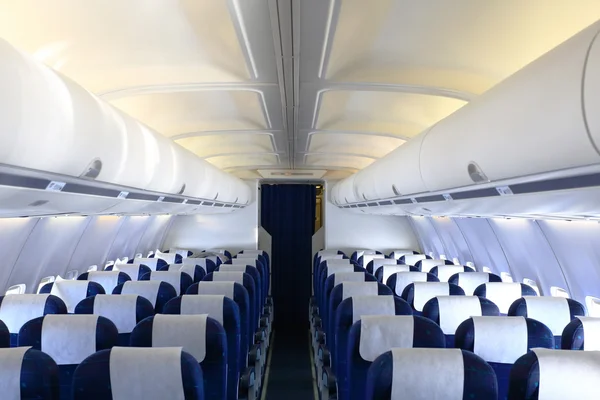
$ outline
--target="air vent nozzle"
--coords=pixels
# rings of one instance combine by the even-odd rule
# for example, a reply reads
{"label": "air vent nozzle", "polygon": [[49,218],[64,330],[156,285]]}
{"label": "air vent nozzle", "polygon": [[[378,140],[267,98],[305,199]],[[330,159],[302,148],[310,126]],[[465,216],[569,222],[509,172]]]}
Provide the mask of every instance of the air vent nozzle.
{"label": "air vent nozzle", "polygon": [[85,170],[80,176],[81,178],[92,179],[96,179],[99,175],[101,171],[103,166],[102,162],[99,158],[95,158],[97,159],[92,160]]}
{"label": "air vent nozzle", "polygon": [[476,183],[489,182],[489,180],[487,177],[478,165],[474,162],[470,162],[468,165],[468,172],[470,177],[472,181]]}
{"label": "air vent nozzle", "polygon": [[186,188],[186,184],[184,183],[181,188],[177,194],[182,195],[184,192]]}
{"label": "air vent nozzle", "polygon": [[396,196],[400,196],[401,194],[398,189],[397,189],[395,185],[392,185],[392,189],[394,193]]}

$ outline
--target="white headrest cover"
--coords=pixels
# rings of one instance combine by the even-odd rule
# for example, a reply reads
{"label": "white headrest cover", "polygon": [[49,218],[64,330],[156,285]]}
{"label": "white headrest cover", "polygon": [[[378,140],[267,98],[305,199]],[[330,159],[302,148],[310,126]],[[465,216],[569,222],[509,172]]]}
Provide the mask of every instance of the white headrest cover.
{"label": "white headrest cover", "polygon": [[87,297],[89,283],[88,281],[68,280],[63,281],[54,281],[50,294],[61,298],[67,307],[67,311],[70,313],[74,313],[76,305],[82,300]]}
{"label": "white headrest cover", "polygon": [[441,266],[445,265],[445,260],[437,259],[423,259],[421,262],[421,271],[424,272],[430,272],[431,269],[436,266]]}
{"label": "white headrest cover", "polygon": [[101,284],[107,294],[111,294],[113,290],[118,284],[119,271],[93,271],[88,273],[88,281],[92,281]]}
{"label": "white headrest cover", "polygon": [[178,254],[157,252],[155,255],[155,258],[158,258],[163,260],[169,264],[171,264],[175,263],[176,255]]}
{"label": "white headrest cover", "polygon": [[363,257],[363,267],[365,267],[366,268],[369,263],[370,262],[376,259],[385,259],[385,256],[382,254],[364,254]]}
{"label": "white headrest cover", "polygon": [[600,318],[578,316],[577,318],[581,320],[582,325],[584,333],[584,351],[600,351]]}
{"label": "white headrest cover", "polygon": [[261,255],[263,254],[263,250],[257,249],[244,249],[243,252],[238,254],[238,258],[240,256],[250,256],[248,255],[255,256]]}
{"label": "white headrest cover", "polygon": [[202,267],[205,271],[205,272],[209,272],[207,270],[206,263],[207,265],[207,259],[205,258],[188,258],[183,260],[182,265],[187,265],[185,266],[192,265],[198,265]]}
{"label": "white headrest cover", "polygon": [[378,282],[348,282],[343,284],[342,289],[342,301],[350,297],[355,296],[378,296]]}
{"label": "white headrest cover", "polygon": [[349,259],[346,259],[341,258],[337,259],[328,259],[326,264],[328,267],[335,266],[340,266],[351,265],[351,263]]}
{"label": "white headrest cover", "polygon": [[[192,263],[188,263],[186,264],[182,264],[181,267],[173,270],[181,272],[188,274],[193,280],[195,276],[196,266],[198,264]],[[179,264],[178,264],[174,264],[172,265],[179,266]],[[205,273],[206,273],[206,269],[203,268]]]}
{"label": "white headrest cover", "polygon": [[366,296],[352,296],[353,314],[353,323],[359,320],[364,316],[369,315],[396,315],[394,296],[386,296],[368,295]]}
{"label": "white headrest cover", "polygon": [[318,258],[319,257],[333,255],[338,255],[338,250],[326,249],[328,250],[322,250],[317,253]]}
{"label": "white headrest cover", "polygon": [[181,288],[181,280],[182,276],[180,271],[152,271],[150,274],[150,281],[160,281],[165,282],[171,284],[175,288],[177,296],[181,295],[180,294]]}
{"label": "white headrest cover", "polygon": [[528,345],[528,336],[527,325],[524,317],[511,317],[483,316],[481,317],[473,317],[474,329],[474,353],[478,355],[488,362],[507,363],[514,363],[518,358],[527,353]]}
{"label": "white headrest cover", "polygon": [[410,250],[394,250],[391,254],[392,258],[396,259],[396,260],[405,255],[412,255],[414,251]]}
{"label": "white headrest cover", "polygon": [[232,281],[243,285],[243,282],[244,272],[214,272],[213,275],[213,281]]}
{"label": "white headrest cover", "polygon": [[457,273],[464,272],[464,267],[462,266],[455,266],[446,265],[442,266],[438,266],[438,272],[437,276],[440,281],[443,282],[448,282],[449,278],[453,275]]}
{"label": "white headrest cover", "polygon": [[198,295],[223,295],[233,300],[234,298],[234,294],[235,282],[231,281],[229,282],[225,281],[221,282],[207,281],[202,281],[198,283]]}
{"label": "white headrest cover", "polygon": [[[390,276],[398,272],[410,272],[410,266],[406,265],[385,265],[378,268],[382,268],[382,283],[386,283]],[[377,270],[373,271],[377,273]]]}
{"label": "white headrest cover", "polygon": [[464,290],[466,295],[473,295],[475,290],[479,285],[489,282],[489,273],[483,272],[458,272],[458,285]]}
{"label": "white headrest cover", "polygon": [[221,264],[219,267],[219,272],[246,272],[246,271],[248,267],[246,264],[235,264],[231,265],[225,264]]}
{"label": "white headrest cover", "polygon": [[245,254],[240,254],[231,260],[233,264],[235,261],[247,263],[254,266],[257,260],[258,261],[259,260],[259,256],[258,254],[254,255],[250,255],[243,253]]}
{"label": "white headrest cover", "polygon": [[380,355],[394,348],[413,348],[414,324],[414,320],[413,316],[380,316],[366,315],[361,317],[361,330],[359,348],[359,355],[366,361],[372,362]]}
{"label": "white headrest cover", "polygon": [[412,283],[419,282],[427,282],[427,273],[421,272],[400,272],[396,274],[396,278],[395,293],[397,296],[401,296],[405,288]]}
{"label": "white headrest cover", "polygon": [[185,400],[182,377],[181,364],[182,347],[154,348],[113,347],[110,353],[110,381],[113,400],[141,399],[148,400]]}
{"label": "white headrest cover", "polygon": [[183,295],[181,300],[180,311],[180,315],[193,315],[206,314],[217,321],[222,325],[224,325],[223,314],[225,295]]}
{"label": "white headrest cover", "polygon": [[383,266],[386,265],[398,265],[396,259],[382,258],[376,258],[378,259],[373,259],[373,272],[376,272],[378,268]]}
{"label": "white headrest cover", "polygon": [[45,306],[49,295],[45,294],[36,295],[34,294],[21,294],[19,295],[8,295],[4,297],[0,307],[0,321],[3,321],[6,325],[10,333],[18,334],[23,325],[30,320],[44,315]]}
{"label": "white headrest cover", "polygon": [[[122,272],[128,275],[133,281],[137,281],[139,277],[140,268],[141,264],[139,263],[135,263],[133,264],[126,264],[118,265],[120,266],[114,268],[113,271],[117,271]],[[106,292],[109,294],[112,293],[112,289],[110,292]]]}
{"label": "white headrest cover", "polygon": [[477,296],[439,296],[437,297],[439,308],[439,312],[440,326],[444,334],[449,335],[454,335],[459,325],[470,317],[482,315],[481,304]]}
{"label": "white headrest cover", "polygon": [[327,277],[328,277],[335,273],[346,272],[354,272],[354,266],[350,265],[336,265],[332,266],[328,266],[327,269]]}
{"label": "white headrest cover", "polygon": [[527,308],[527,317],[534,319],[546,325],[551,331],[554,336],[561,336],[564,329],[571,321],[571,315],[567,300],[565,298],[546,296],[542,297],[532,296],[524,296]]}
{"label": "white headrest cover", "polygon": [[365,280],[365,273],[363,272],[339,272],[341,273],[336,273],[332,276],[334,276],[334,287],[339,284],[343,282],[364,282]]}
{"label": "white headrest cover", "polygon": [[486,284],[486,295],[485,297],[493,302],[498,306],[500,313],[507,314],[509,309],[513,302],[522,296],[521,286],[520,283],[491,282]]}
{"label": "white headrest cover", "polygon": [[96,352],[96,328],[99,315],[56,315],[50,314],[45,316],[42,324],[41,345],[41,350],[51,356],[58,365],[62,365],[79,364],[90,355]]}
{"label": "white headrest cover", "polygon": [[461,349],[431,349],[427,348],[411,349],[392,348],[393,364],[392,392],[391,399],[403,399],[462,400],[464,387],[464,364]]}
{"label": "white headrest cover", "polygon": [[220,257],[216,256],[211,256],[207,257],[204,257],[208,260],[212,261],[213,263],[218,264],[218,262],[220,259]]}
{"label": "white headrest cover", "polygon": [[426,255],[421,254],[413,255],[415,254],[411,254],[409,255],[405,255],[404,257],[404,261],[406,265],[409,265],[414,266],[419,260],[423,260],[426,259]]}
{"label": "white headrest cover", "polygon": [[178,249],[174,248],[169,250],[169,253],[173,253],[179,255],[184,259],[188,257],[188,250],[186,249]]}
{"label": "white headrest cover", "polygon": [[148,267],[152,270],[155,271],[157,268],[157,258],[140,258],[135,260],[138,263],[142,265],[144,265]]}
{"label": "white headrest cover", "polygon": [[137,317],[136,312],[138,295],[97,295],[94,299],[93,314],[102,316],[107,318],[113,322],[117,328],[119,333],[131,333],[137,322]]}
{"label": "white headrest cover", "polygon": [[197,359],[200,364],[206,356],[206,334],[207,314],[197,315],[172,315],[156,314],[154,318],[152,332],[152,347],[165,347],[182,346],[184,351],[188,352]]}
{"label": "white headrest cover", "polygon": [[123,286],[121,294],[134,294],[139,295],[147,299],[155,306],[156,306],[157,297],[161,282],[159,281],[128,281],[123,284]]}
{"label": "white headrest cover", "polygon": [[21,387],[20,383],[21,377],[21,371],[23,359],[25,354],[31,347],[18,347],[14,348],[4,348],[0,349],[0,393],[2,393],[2,398],[6,400],[21,400]]}
{"label": "white headrest cover", "polygon": [[425,304],[431,299],[438,296],[448,296],[450,291],[449,284],[444,282],[414,282],[414,295],[413,306],[416,311],[422,311]]}
{"label": "white headrest cover", "polygon": [[533,350],[538,360],[540,375],[538,400],[545,400],[566,399],[589,400],[598,399],[598,382],[600,382],[600,352],[584,351],[558,350],[537,348]]}
{"label": "white headrest cover", "polygon": [[[325,260],[343,259],[343,255],[341,254],[333,254],[331,255],[324,255],[320,257],[320,262],[327,261]],[[348,261],[349,263],[349,260]]]}

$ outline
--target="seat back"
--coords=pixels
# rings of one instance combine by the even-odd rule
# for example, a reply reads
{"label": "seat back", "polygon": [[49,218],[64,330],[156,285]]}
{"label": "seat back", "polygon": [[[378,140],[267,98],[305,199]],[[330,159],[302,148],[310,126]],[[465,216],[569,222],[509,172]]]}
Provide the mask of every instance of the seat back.
{"label": "seat back", "polygon": [[119,335],[117,345],[122,346],[129,346],[130,335],[136,325],[145,318],[155,314],[154,307],[147,299],[141,296],[133,294],[125,294],[121,295],[99,295],[84,299],[75,307],[75,314],[93,314],[102,316],[108,319],[115,324]]}
{"label": "seat back", "polygon": [[159,281],[150,281],[146,280],[144,281],[128,281],[121,285],[119,285],[114,289],[112,294],[118,295],[123,294],[133,294],[141,296],[148,300],[153,306],[156,313],[162,312],[164,306],[168,301],[176,296],[176,290],[170,283]]}
{"label": "seat back", "polygon": [[193,282],[191,276],[184,272],[178,271],[153,271],[143,276],[139,281],[157,281],[169,283],[171,285],[175,288],[176,294],[177,296],[184,293],[191,286]]}
{"label": "seat back", "polygon": [[378,259],[386,259],[385,255],[381,254],[364,254],[358,258],[357,263],[360,266],[364,268],[368,268],[367,267],[373,260]]}
{"label": "seat back", "polygon": [[174,253],[165,253],[158,251],[151,257],[163,260],[168,264],[178,264],[182,262],[183,258],[181,255]]}
{"label": "seat back", "polygon": [[156,271],[165,266],[169,264],[169,263],[164,260],[160,258],[138,258],[127,261],[130,264],[138,264],[143,265],[149,268],[153,271]]}
{"label": "seat back", "polygon": [[447,260],[439,259],[421,259],[416,262],[414,266],[418,268],[421,272],[430,272],[433,267],[439,266],[450,265],[450,266],[454,265],[451,261]]}
{"label": "seat back", "polygon": [[398,272],[419,272],[417,268],[413,266],[406,265],[402,265],[398,264],[399,265],[386,265],[380,266],[375,268],[375,276],[378,281],[385,284],[391,275]]}
{"label": "seat back", "polygon": [[[131,280],[130,276],[124,272],[116,271],[94,271],[81,274],[76,280],[95,282],[101,285],[106,293],[112,293],[112,292],[116,286],[125,282]],[[126,263],[121,265],[127,265]]]}
{"label": "seat back", "polygon": [[569,323],[564,329],[561,340],[561,345],[562,349],[567,350],[600,351],[600,318],[578,316]]}
{"label": "seat back", "polygon": [[489,364],[475,354],[460,349],[404,348],[395,348],[378,357],[370,367],[367,376],[366,395],[365,399],[370,400],[397,399],[462,399],[471,398],[479,400],[497,400],[498,393],[496,379],[494,371]]}
{"label": "seat back", "polygon": [[314,272],[313,281],[313,285],[315,296],[319,297],[321,289],[322,281],[321,281],[324,270],[329,267],[336,267],[343,266],[347,267],[350,266],[354,267],[356,265],[348,259],[334,259],[332,260],[325,260],[321,262],[317,267]]}
{"label": "seat back", "polygon": [[414,311],[415,315],[421,315],[421,314],[426,303],[431,299],[437,296],[454,296],[459,295],[464,296],[464,292],[459,286],[444,282],[415,282],[408,285],[404,290],[401,297],[410,304]]}
{"label": "seat back", "polygon": [[231,252],[226,249],[218,249],[212,248],[214,249],[207,249],[202,252],[204,252],[208,253],[219,254],[224,256],[229,259],[233,258]]}
{"label": "seat back", "polygon": [[529,286],[521,283],[495,282],[483,283],[475,290],[474,295],[487,298],[497,305],[501,314],[506,315],[508,312],[510,307],[514,301],[524,296],[537,296],[537,293]]}
{"label": "seat back", "polygon": [[376,271],[381,267],[385,265],[398,265],[399,261],[395,259],[385,258],[381,257],[383,258],[376,258],[371,260],[366,266],[367,271],[371,274],[375,274]]}
{"label": "seat back", "polygon": [[423,254],[408,254],[400,257],[399,259],[401,263],[402,264],[416,266],[417,262],[421,260],[428,259],[432,258],[428,256]]}
{"label": "seat back", "polygon": [[0,348],[10,348],[11,346],[11,339],[9,330],[5,323],[0,320]]}
{"label": "seat back", "polygon": [[374,250],[366,249],[359,249],[354,251],[351,255],[350,260],[358,264],[358,259],[364,255],[372,255],[380,253]]}
{"label": "seat back", "polygon": [[10,349],[0,349],[0,363],[2,371],[0,375],[0,385],[3,399],[33,399],[56,400],[60,398],[59,372],[56,364],[52,358],[46,354],[33,348],[25,347]]}
{"label": "seat back", "polygon": [[121,347],[116,347],[110,350],[101,351],[85,359],[76,371],[73,382],[73,400],[106,399],[173,399],[202,400],[209,398],[204,396],[203,374],[200,366],[195,358],[180,347],[151,348]]}
{"label": "seat back", "polygon": [[[23,294],[17,295],[0,296],[0,320],[4,323],[9,335],[9,347],[18,347],[18,340],[19,332],[23,325],[32,319],[49,314],[67,314],[67,309],[65,303],[59,298],[53,295],[43,294],[36,295],[34,294]],[[5,339],[2,346],[5,347]]]}
{"label": "seat back", "polygon": [[518,299],[509,307],[508,316],[521,316],[530,318],[538,321],[546,325],[552,332],[554,336],[556,349],[560,349],[562,335],[564,330],[569,323],[578,316],[585,316],[585,309],[583,305],[575,300],[557,297],[544,296],[542,297],[533,297],[528,296]]}
{"label": "seat back", "polygon": [[247,274],[251,276],[254,282],[255,288],[257,293],[257,297],[259,310],[262,310],[266,302],[266,298],[264,295],[264,287],[261,275],[259,271],[256,267],[252,265],[240,264],[230,265],[232,264],[221,264],[217,269],[218,272],[242,272]]}
{"label": "seat back", "polygon": [[464,290],[466,295],[473,295],[478,286],[485,283],[492,282],[502,282],[501,278],[497,275],[491,273],[481,272],[460,272],[453,275],[448,279],[448,282],[455,284],[459,286]]}
{"label": "seat back", "polygon": [[240,373],[246,367],[246,354],[240,354],[240,317],[239,308],[233,300],[222,295],[183,295],[170,300],[164,308],[164,314],[192,315],[199,315],[206,314],[223,326],[227,339],[227,361],[228,371],[227,380],[228,384],[227,395],[227,400],[237,400],[237,390]]}
{"label": "seat back", "polygon": [[95,282],[74,280],[65,280],[61,281],[57,281],[44,285],[40,290],[40,294],[48,293],[61,299],[67,307],[67,312],[73,313],[76,306],[80,301],[87,297],[94,296],[98,294],[106,294],[106,293],[101,285]]}
{"label": "seat back", "polygon": [[321,313],[324,308],[328,307],[325,297],[325,283],[328,277],[335,273],[352,272],[367,272],[364,268],[351,264],[349,265],[341,265],[325,266],[323,269],[322,267],[321,276],[318,281],[318,286],[319,288],[317,296],[318,296],[319,312]]}
{"label": "seat back", "polygon": [[447,348],[454,348],[456,330],[460,324],[471,317],[482,316],[498,316],[499,312],[498,308],[494,303],[487,299],[475,296],[436,296],[427,302],[423,309],[423,316],[433,321],[439,325],[445,336]]}
{"label": "seat back", "polygon": [[249,305],[249,335],[252,335],[257,330],[259,323],[259,319],[258,300],[255,288],[255,284],[253,278],[249,275],[243,272],[222,272],[217,271],[208,274],[202,281],[230,282],[234,282],[242,285],[248,293]]}
{"label": "seat back", "polygon": [[471,273],[476,271],[471,268],[466,266],[454,265],[444,265],[442,266],[436,266],[432,268],[429,272],[436,276],[442,282],[448,282],[451,276],[458,273]]}
{"label": "seat back", "polygon": [[202,368],[204,385],[204,395],[209,399],[225,399],[227,395],[227,338],[224,329],[219,322],[206,314],[188,315],[169,315],[159,314],[146,319],[137,325],[131,335],[131,347],[180,347],[195,358]]}
{"label": "seat back", "polygon": [[161,267],[160,271],[181,272],[188,274],[192,279],[193,283],[199,282],[206,274],[206,270],[203,266],[198,263],[196,258],[187,258],[183,260],[182,264],[170,264],[165,267]]}
{"label": "seat back", "polygon": [[354,323],[349,331],[347,349],[348,358],[347,391],[350,400],[361,400],[365,398],[366,380],[368,369],[372,363],[377,357],[393,348],[410,348],[414,347],[425,348],[443,348],[445,343],[442,331],[433,321],[419,316],[383,316],[363,315],[361,319]]}
{"label": "seat back", "polygon": [[456,347],[473,352],[488,362],[494,369],[498,381],[499,399],[505,399],[508,391],[510,371],[517,359],[528,352],[532,348],[540,347],[552,348],[554,343],[551,331],[544,324],[531,319],[520,317],[487,317],[473,317],[466,320],[457,328],[455,340]]}
{"label": "seat back", "polygon": [[508,396],[512,400],[576,399],[581,400],[592,400],[598,398],[597,383],[600,379],[600,352],[592,351],[575,351],[537,348],[524,355],[516,361],[510,374],[510,384]]}
{"label": "seat back", "polygon": [[[123,264],[115,266],[111,266],[104,270],[109,271],[119,271],[128,275],[131,280],[135,281],[140,280],[143,275],[147,273],[151,272],[151,269],[145,265],[139,264],[133,263],[135,264]],[[112,293],[112,289],[111,291],[106,293]]]}
{"label": "seat back", "polygon": [[235,258],[230,260],[225,264],[230,264],[236,266],[243,266],[243,265],[255,267],[257,269],[261,283],[260,290],[261,288],[261,297],[266,298],[269,292],[270,284],[270,269],[266,261],[265,257],[261,256],[256,256],[252,258],[244,254],[240,254]]}
{"label": "seat back", "polygon": [[412,312],[409,305],[400,298],[393,296],[353,296],[344,300],[339,306],[336,313],[334,328],[335,341],[332,347],[336,350],[331,352],[332,366],[337,378],[338,390],[338,397],[341,399],[348,399],[349,395],[348,368],[348,353],[349,349],[348,340],[349,335],[352,325],[358,321],[364,316],[370,315],[377,316],[410,315]]}
{"label": "seat back", "polygon": [[392,258],[398,260],[403,256],[405,255],[409,255],[418,254],[418,252],[408,249],[400,249],[398,250],[394,250],[389,254],[389,258],[392,259]]}
{"label": "seat back", "polygon": [[423,272],[418,272],[411,271],[407,272],[400,272],[394,273],[389,277],[385,283],[394,293],[397,296],[401,296],[407,286],[412,283],[417,282],[439,282],[438,278],[431,274]]}
{"label": "seat back", "polygon": [[243,356],[243,364],[245,365],[246,361],[245,356],[254,342],[254,336],[250,330],[250,300],[247,291],[243,285],[233,282],[224,282],[202,281],[191,286],[186,293],[189,295],[222,295],[229,299],[234,301],[238,307],[240,319],[240,334],[241,338],[240,345],[240,352]]}
{"label": "seat back", "polygon": [[116,327],[109,319],[96,315],[48,315],[36,318],[28,322],[21,328],[19,336],[19,346],[30,346],[47,354],[55,361],[59,368],[60,382],[60,399],[70,399],[73,374],[77,366],[87,357],[100,350],[112,348],[118,342],[118,332]]}

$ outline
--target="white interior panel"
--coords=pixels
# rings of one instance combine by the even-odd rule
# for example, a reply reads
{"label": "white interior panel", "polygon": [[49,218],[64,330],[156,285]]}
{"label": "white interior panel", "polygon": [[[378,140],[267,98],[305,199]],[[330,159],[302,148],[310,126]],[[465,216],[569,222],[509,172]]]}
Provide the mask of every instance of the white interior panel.
{"label": "white interior panel", "polygon": [[271,138],[271,134],[258,132],[253,134],[231,134],[223,133],[188,137],[176,140],[176,142],[198,156],[204,158],[214,155],[228,153],[246,153],[250,152],[255,153],[271,153],[276,151]]}
{"label": "white interior panel", "polygon": [[343,155],[331,153],[329,154],[307,154],[305,157],[305,161],[306,165],[314,167],[333,168],[344,168],[356,170],[362,169],[371,164],[374,160],[374,158],[362,156]]}
{"label": "white interior panel", "polygon": [[[4,218],[0,220],[0,258],[2,261],[2,268],[0,268],[0,289],[4,290],[10,286],[26,282],[20,281],[11,278],[11,274],[14,266],[19,256],[19,254],[31,232],[39,221],[37,218]],[[28,285],[29,293],[32,293],[31,287]]]}
{"label": "white interior panel", "polygon": [[310,137],[308,152],[315,153],[347,153],[362,154],[379,158],[384,156],[399,146],[405,143],[405,140],[396,137],[376,136],[365,134],[350,134],[330,132],[332,133],[315,132]]}

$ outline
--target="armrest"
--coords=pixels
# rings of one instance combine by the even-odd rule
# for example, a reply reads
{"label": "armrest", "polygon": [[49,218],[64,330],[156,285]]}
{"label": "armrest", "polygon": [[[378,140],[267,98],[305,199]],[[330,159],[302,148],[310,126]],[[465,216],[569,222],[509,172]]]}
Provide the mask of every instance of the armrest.
{"label": "armrest", "polygon": [[317,344],[325,344],[326,340],[326,335],[322,328],[318,328],[315,333],[315,339]]}
{"label": "armrest", "polygon": [[248,367],[241,373],[238,389],[238,400],[252,400],[256,399],[255,380],[255,375],[254,368]]}
{"label": "armrest", "polygon": [[322,319],[320,317],[316,316],[315,315],[313,322],[314,329],[315,328],[322,328]]}
{"label": "armrest", "polygon": [[337,380],[330,367],[324,367],[322,374],[321,389],[322,397],[325,397],[330,400],[337,399]]}
{"label": "armrest", "polygon": [[258,365],[260,365],[259,364],[261,360],[261,349],[260,345],[256,344],[251,347],[248,353],[248,367],[254,368],[253,367],[253,366]]}
{"label": "armrest", "polygon": [[266,330],[262,327],[255,333],[254,338],[254,342],[255,344],[259,344],[266,340]]}
{"label": "armrest", "polygon": [[268,327],[268,317],[263,316],[260,320],[259,325],[261,328],[265,328]]}
{"label": "armrest", "polygon": [[320,362],[323,367],[330,367],[331,365],[331,354],[329,350],[323,345],[319,345],[318,354],[318,358]]}

